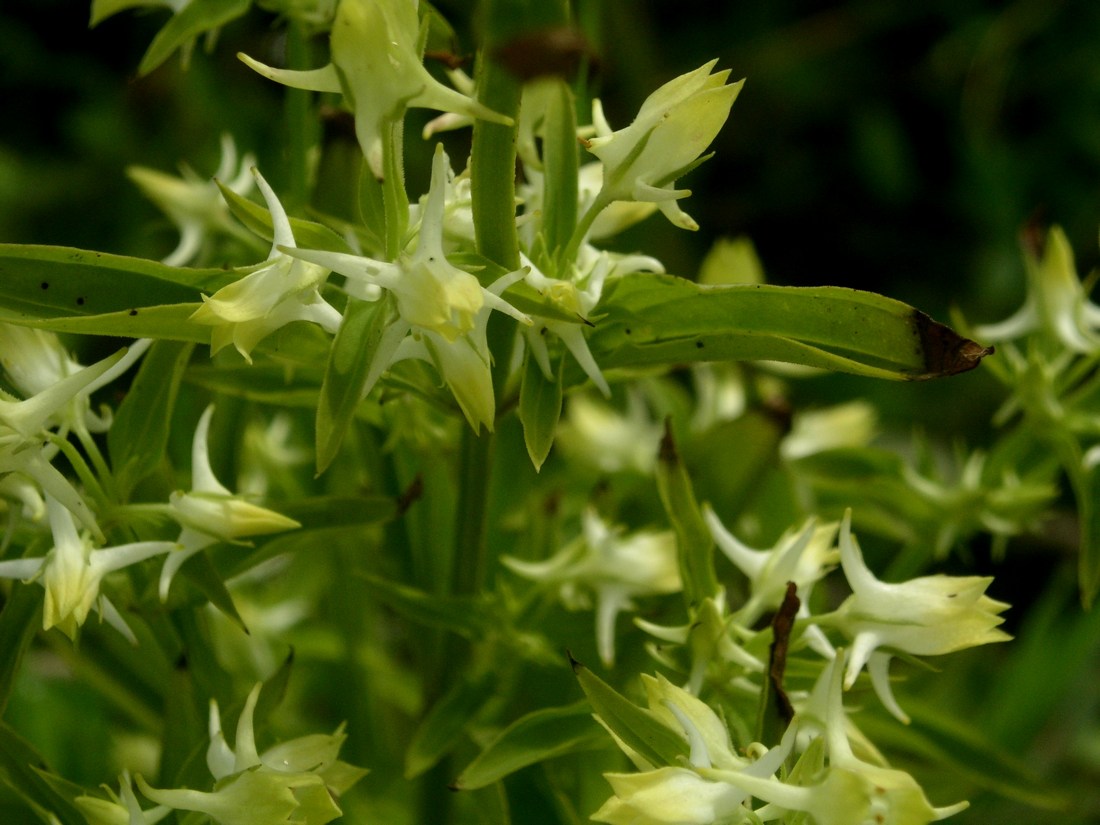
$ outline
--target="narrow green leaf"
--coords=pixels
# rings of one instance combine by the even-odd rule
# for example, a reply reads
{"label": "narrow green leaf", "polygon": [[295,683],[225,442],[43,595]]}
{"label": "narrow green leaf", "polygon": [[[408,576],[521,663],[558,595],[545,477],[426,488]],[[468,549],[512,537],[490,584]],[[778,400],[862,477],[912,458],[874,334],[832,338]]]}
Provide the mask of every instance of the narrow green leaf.
{"label": "narrow green leaf", "polygon": [[703,519],[694,495],[691,481],[677,450],[670,423],[666,421],[665,433],[661,443],[656,476],[659,495],[676,533],[679,563],[685,601],[690,606],[717,595],[719,588],[713,560],[713,539]]}
{"label": "narrow green leaf", "polygon": [[251,5],[251,0],[191,0],[167,21],[154,38],[143,57],[138,69],[139,76],[147,75],[163,63],[178,48],[185,47],[200,35],[213,31],[245,14]]}
{"label": "narrow green leaf", "polygon": [[567,245],[577,224],[578,184],[578,148],[575,102],[568,84],[560,79],[555,79],[548,95],[543,132],[543,157],[546,186],[543,213],[547,247],[553,254]]}
{"label": "narrow green leaf", "polygon": [[107,438],[112,467],[122,500],[127,500],[135,484],[153,471],[163,459],[168,440],[170,423],[179,387],[193,347],[185,343],[157,341],[148,350],[126,396],[116,411]]}
{"label": "narrow green leaf", "polygon": [[41,623],[42,588],[35,584],[23,584],[18,582],[13,585],[9,596],[0,613],[0,717],[7,708],[16,675],[19,671],[26,650]]}
{"label": "narrow green leaf", "polygon": [[875,742],[908,751],[982,788],[1035,807],[1053,809],[1065,807],[1067,800],[1039,778],[1029,765],[1014,756],[999,743],[992,742],[979,730],[960,718],[946,716],[934,708],[909,698],[906,708],[911,717],[911,724],[903,727],[880,715],[868,715],[859,719],[860,728]]}
{"label": "narrow green leaf", "polygon": [[248,629],[239,613],[225,584],[207,553],[211,551],[208,549],[187,560],[178,572],[195,586],[206,600],[226,616],[247,634]]}
{"label": "narrow green leaf", "polygon": [[64,247],[32,245],[0,244],[0,310],[13,317],[50,318],[73,316],[98,316],[169,304],[193,304],[200,299],[200,292],[212,292],[239,277],[238,273],[221,269],[188,269],[172,267],[150,260]]}
{"label": "narrow green leaf", "polygon": [[425,626],[439,628],[470,638],[482,638],[493,630],[499,621],[491,602],[484,597],[447,596],[430,593],[370,575],[364,575],[367,590],[373,597],[404,617]]}
{"label": "narrow green leaf", "polygon": [[125,311],[92,316],[37,318],[16,317],[2,319],[12,323],[55,332],[88,335],[98,335],[129,338],[149,338],[205,344],[209,344],[211,327],[195,323],[189,318],[201,304],[189,303],[135,308]]}
{"label": "narrow green leaf", "polygon": [[584,701],[567,706],[542,709],[526,714],[503,730],[462,772],[452,786],[458,790],[469,790],[484,787],[522,768],[548,759],[582,750],[596,749],[607,745],[608,739],[605,731],[593,721],[589,704]]}
{"label": "narrow green leaf", "polygon": [[361,401],[370,368],[390,315],[390,300],[384,299],[374,302],[350,300],[332,346],[326,370],[317,413],[316,445],[318,474],[324,471],[335,457],[356,409]]}
{"label": "narrow green leaf", "polygon": [[559,366],[555,380],[551,381],[544,376],[529,349],[525,358],[525,365],[520,394],[519,415],[522,424],[527,451],[536,470],[540,469],[552,447],[562,409],[562,370]]}
{"label": "narrow green leaf", "polygon": [[0,721],[0,780],[32,808],[54,814],[63,825],[86,825],[86,820],[70,801],[77,788],[59,777],[53,777],[47,772],[45,761],[33,746],[6,723]]}
{"label": "narrow green leaf", "polygon": [[477,712],[493,695],[491,674],[484,674],[474,678],[463,678],[453,683],[451,687],[429,711],[414,734],[406,752],[404,773],[407,780],[415,778],[431,768],[458,745],[466,729],[473,720]]}
{"label": "narrow green leaf", "polygon": [[[724,360],[776,360],[874,377],[902,380],[921,380],[963,372],[976,366],[991,351],[961,336],[909,306],[879,295],[840,287],[785,287],[758,285],[701,286],[673,275],[639,275],[611,282],[594,314],[596,329],[589,339],[590,350],[603,368]],[[576,370],[567,375],[566,385],[582,381]]]}
{"label": "narrow green leaf", "polygon": [[[271,215],[265,207],[235,192],[219,180],[219,188],[232,214],[252,232],[270,242],[274,236]],[[306,248],[349,253],[355,252],[342,237],[330,228],[320,223],[291,217],[289,219],[293,235],[297,245]]]}
{"label": "narrow green leaf", "polygon": [[686,740],[659,721],[647,710],[635,705],[594,674],[587,668],[574,660],[572,664],[574,672],[594,711],[613,733],[628,746],[656,767],[679,764],[679,757],[686,757],[689,749]]}

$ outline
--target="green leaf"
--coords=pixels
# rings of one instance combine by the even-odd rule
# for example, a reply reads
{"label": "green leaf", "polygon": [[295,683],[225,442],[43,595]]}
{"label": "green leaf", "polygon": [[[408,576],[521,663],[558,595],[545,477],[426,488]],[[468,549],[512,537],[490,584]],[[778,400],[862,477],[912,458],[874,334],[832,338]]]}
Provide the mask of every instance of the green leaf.
{"label": "green leaf", "polygon": [[42,589],[36,584],[24,584],[16,582],[13,586],[0,614],[0,717],[6,708],[18,672],[27,648],[41,622]]}
{"label": "green leaf", "polygon": [[372,597],[383,603],[400,615],[422,625],[450,631],[471,639],[482,639],[500,623],[491,602],[485,597],[446,596],[433,594],[374,576],[365,573],[366,588]]}
{"label": "green leaf", "polygon": [[3,319],[10,323],[62,333],[109,336],[128,338],[151,338],[205,344],[209,344],[211,327],[204,326],[191,321],[190,317],[201,304],[195,303],[134,308],[127,311],[92,316],[74,317],[57,317],[41,319],[13,318]]}
{"label": "green leaf", "polygon": [[[235,192],[220,181],[217,181],[219,188],[232,214],[253,233],[271,242],[274,236],[272,220],[269,211],[263,206]],[[296,218],[289,218],[292,231],[296,244],[304,248],[325,250],[352,254],[354,251],[342,237],[330,228],[320,223]]]}
{"label": "green leaf", "polygon": [[351,300],[346,308],[343,321],[334,340],[326,370],[317,412],[316,450],[318,475],[324,471],[336,456],[347,429],[362,398],[371,365],[390,316],[390,300],[385,298],[375,302]]}
{"label": "green leaf", "polygon": [[127,501],[135,484],[155,470],[163,459],[168,441],[170,423],[179,387],[192,350],[192,345],[175,342],[157,341],[148,350],[126,396],[117,410],[107,437],[112,466],[121,499]]}
{"label": "green leaf", "polygon": [[543,210],[546,244],[552,254],[567,246],[577,224],[578,184],[578,147],[575,102],[568,84],[560,79],[555,79],[551,90],[547,97],[547,107],[543,129],[543,157],[546,186]]}
{"label": "green leaf", "polygon": [[473,720],[478,710],[493,698],[492,674],[486,673],[473,678],[458,679],[429,711],[414,734],[406,752],[404,774],[406,779],[415,778],[431,768],[458,745],[464,732]]}
{"label": "green leaf", "polygon": [[704,599],[716,596],[719,590],[713,559],[713,538],[703,519],[694,495],[691,481],[677,450],[670,423],[666,421],[665,433],[661,443],[656,478],[659,495],[675,531],[684,596],[688,606],[701,603]]}
{"label": "green leaf", "polygon": [[0,780],[27,804],[37,811],[43,811],[54,814],[63,825],[86,825],[86,819],[70,801],[83,790],[45,771],[45,761],[33,746],[6,723],[0,721]]}
{"label": "green leaf", "polygon": [[903,727],[880,715],[866,715],[860,718],[859,726],[874,742],[909,751],[977,786],[1036,807],[1052,809],[1064,807],[1067,800],[1043,783],[1030,766],[1015,757],[999,743],[992,742],[979,730],[960,718],[950,717],[934,708],[909,699],[905,706],[911,717],[911,724]]}
{"label": "green leaf", "polygon": [[462,772],[452,786],[458,790],[469,790],[484,787],[522,768],[548,759],[578,751],[599,748],[607,745],[607,733],[593,721],[588,702],[579,702],[568,706],[542,709],[526,714],[503,730]]}
{"label": "green leaf", "polygon": [[1081,526],[1078,567],[1078,576],[1082,603],[1086,610],[1092,609],[1094,600],[1100,589],[1100,464],[1094,463],[1086,468],[1082,460],[1082,470],[1075,486]]}
{"label": "green leaf", "polygon": [[[73,316],[127,315],[131,310],[170,304],[191,304],[192,312],[202,292],[212,292],[239,277],[239,273],[218,269],[188,269],[172,267],[150,260],[64,247],[30,245],[0,244],[0,309],[10,318],[55,318]],[[102,335],[99,329],[78,330]]]}
{"label": "green leaf", "polygon": [[555,380],[547,380],[529,348],[526,357],[520,394],[519,415],[522,424],[527,451],[536,470],[540,469],[547,457],[553,444],[558,422],[562,411],[562,370],[559,366]]}
{"label": "green leaf", "polygon": [[211,548],[207,548],[186,561],[180,569],[178,574],[183,576],[198,589],[202,596],[247,634],[248,629],[238,611],[222,577],[218,573],[208,554]]}
{"label": "green leaf", "polygon": [[625,744],[656,767],[680,764],[680,758],[688,755],[688,746],[685,739],[667,727],[647,710],[634,704],[620,694],[580,663],[572,660],[573,670],[594,711],[613,733]]}
{"label": "green leaf", "polygon": [[186,45],[205,32],[210,32],[245,14],[251,5],[251,0],[192,0],[174,14],[156,35],[143,57],[138,69],[139,76],[147,75],[163,63],[177,49]]}
{"label": "green leaf", "polygon": [[[898,380],[921,380],[959,373],[972,368],[991,352],[907,305],[876,294],[838,287],[782,287],[763,285],[702,286],[671,275],[636,275],[611,282],[593,316],[597,328],[588,340],[594,356],[603,369],[717,360],[776,360],[868,376]],[[582,381],[577,368],[566,377],[567,386]]]}

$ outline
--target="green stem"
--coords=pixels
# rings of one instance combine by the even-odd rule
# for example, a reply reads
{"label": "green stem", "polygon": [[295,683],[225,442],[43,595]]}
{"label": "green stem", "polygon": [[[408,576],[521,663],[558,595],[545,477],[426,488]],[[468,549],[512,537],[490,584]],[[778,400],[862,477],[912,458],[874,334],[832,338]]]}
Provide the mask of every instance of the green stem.
{"label": "green stem", "polygon": [[[288,88],[286,92],[285,107],[288,165],[288,194],[290,202],[299,206],[308,203],[310,185],[310,149],[316,140],[316,119],[312,110],[314,93],[303,89]],[[295,69],[308,69],[313,67],[313,50],[308,36],[300,24],[291,23],[287,30],[287,54],[289,67]]]}
{"label": "green stem", "polygon": [[459,494],[455,523],[455,551],[457,563],[454,572],[454,593],[459,594],[477,594],[483,590],[490,561],[486,542],[488,501],[493,450],[493,433],[476,434],[467,426],[463,431],[458,484]]}

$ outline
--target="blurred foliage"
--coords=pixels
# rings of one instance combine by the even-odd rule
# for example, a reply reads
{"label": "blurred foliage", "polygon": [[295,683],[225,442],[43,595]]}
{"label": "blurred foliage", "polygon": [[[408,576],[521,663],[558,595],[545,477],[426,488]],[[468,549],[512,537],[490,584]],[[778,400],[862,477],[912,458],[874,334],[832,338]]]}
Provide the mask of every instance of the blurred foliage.
{"label": "blurred foliage", "polygon": [[[833,284],[873,289],[942,317],[957,303],[974,323],[1003,319],[1024,295],[1018,230],[1030,217],[1065,227],[1084,274],[1096,263],[1096,228],[1100,215],[1100,5],[1082,0],[933,0],[927,3],[817,2],[726,3],[719,10],[686,3],[577,0],[577,13],[599,58],[591,79],[593,94],[607,96],[610,123],[623,126],[649,91],[710,55],[748,81],[710,161],[687,181],[701,232],[691,236],[655,220],[621,237],[624,249],[644,245],[672,271],[690,276],[716,237],[745,234],[752,238],[772,284]],[[283,110],[281,90],[244,68],[234,56],[239,50],[276,63],[285,45],[270,16],[256,10],[222,30],[212,55],[197,49],[186,72],[175,57],[143,79],[135,71],[165,12],[118,15],[87,31],[87,5],[64,0],[7,0],[0,9],[0,96],[8,108],[0,134],[0,242],[50,243],[160,259],[175,244],[172,228],[122,173],[132,163],[171,171],[182,161],[204,176],[218,165],[219,136],[231,123],[238,147],[254,153],[276,189],[291,173],[281,165],[287,130],[270,112]],[[1097,786],[1100,743],[1095,721],[1100,703],[1100,613],[1081,614],[1072,588],[1073,525],[1061,510],[1038,537],[1013,541],[1006,561],[995,565],[988,546],[972,545],[966,570],[998,574],[993,595],[1015,604],[1008,617],[1018,643],[961,660],[935,680],[918,673],[898,691],[964,713],[1039,774],[1060,778],[1073,794],[1072,813],[1038,812],[1017,800],[981,796],[953,822],[1090,822],[1100,815],[1100,803],[1080,790]],[[991,378],[980,371],[937,384],[888,385],[848,378],[809,379],[792,385],[794,407],[856,396],[873,397],[886,429],[920,427],[934,439],[984,445],[998,397]],[[89,739],[125,700],[104,676],[97,691],[73,690],[62,674],[39,673],[36,686],[19,685],[11,715],[27,720],[21,731],[76,781],[101,781],[64,756],[73,743],[53,741],[45,716],[82,719]],[[299,678],[336,701],[339,667],[352,655],[369,665],[374,648],[345,652],[314,637],[300,642],[320,664]],[[376,750],[370,733],[400,699],[401,686],[390,686],[393,695],[351,705],[349,760]],[[568,673],[529,686],[546,705],[577,697]],[[461,25],[469,3],[438,2],[447,17]],[[349,708],[313,708],[319,717],[340,721]],[[382,769],[365,781],[365,797],[388,776]],[[333,597],[333,612],[361,610]],[[349,140],[334,122],[327,141]],[[348,582],[340,577],[314,586],[338,589]],[[342,564],[354,556],[346,547],[334,546]],[[891,552],[871,539],[868,556]],[[0,794],[0,822],[10,820]],[[140,753],[146,742],[122,743]],[[560,624],[585,622],[563,614]]]}

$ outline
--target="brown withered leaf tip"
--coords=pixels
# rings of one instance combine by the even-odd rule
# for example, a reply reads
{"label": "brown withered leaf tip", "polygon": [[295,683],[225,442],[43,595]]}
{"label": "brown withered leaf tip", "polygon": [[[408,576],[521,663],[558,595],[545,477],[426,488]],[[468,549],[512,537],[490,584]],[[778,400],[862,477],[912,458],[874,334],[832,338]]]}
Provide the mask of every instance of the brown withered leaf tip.
{"label": "brown withered leaf tip", "polygon": [[782,717],[788,725],[794,717],[794,709],[783,687],[787,654],[791,635],[800,603],[794,582],[788,582],[783,600],[772,621],[773,641],[770,647],[769,677]]}
{"label": "brown withered leaf tip", "polygon": [[527,32],[492,49],[492,57],[502,65],[518,79],[525,82],[541,76],[557,76],[571,80],[582,66],[594,67],[597,62],[597,56],[579,30],[569,26],[557,26]]}
{"label": "brown withered leaf tip", "polygon": [[912,319],[923,358],[923,372],[912,377],[916,380],[922,380],[953,375],[976,368],[984,357],[993,354],[994,348],[984,346],[960,335],[949,327],[934,320],[924,313],[914,309]]}

